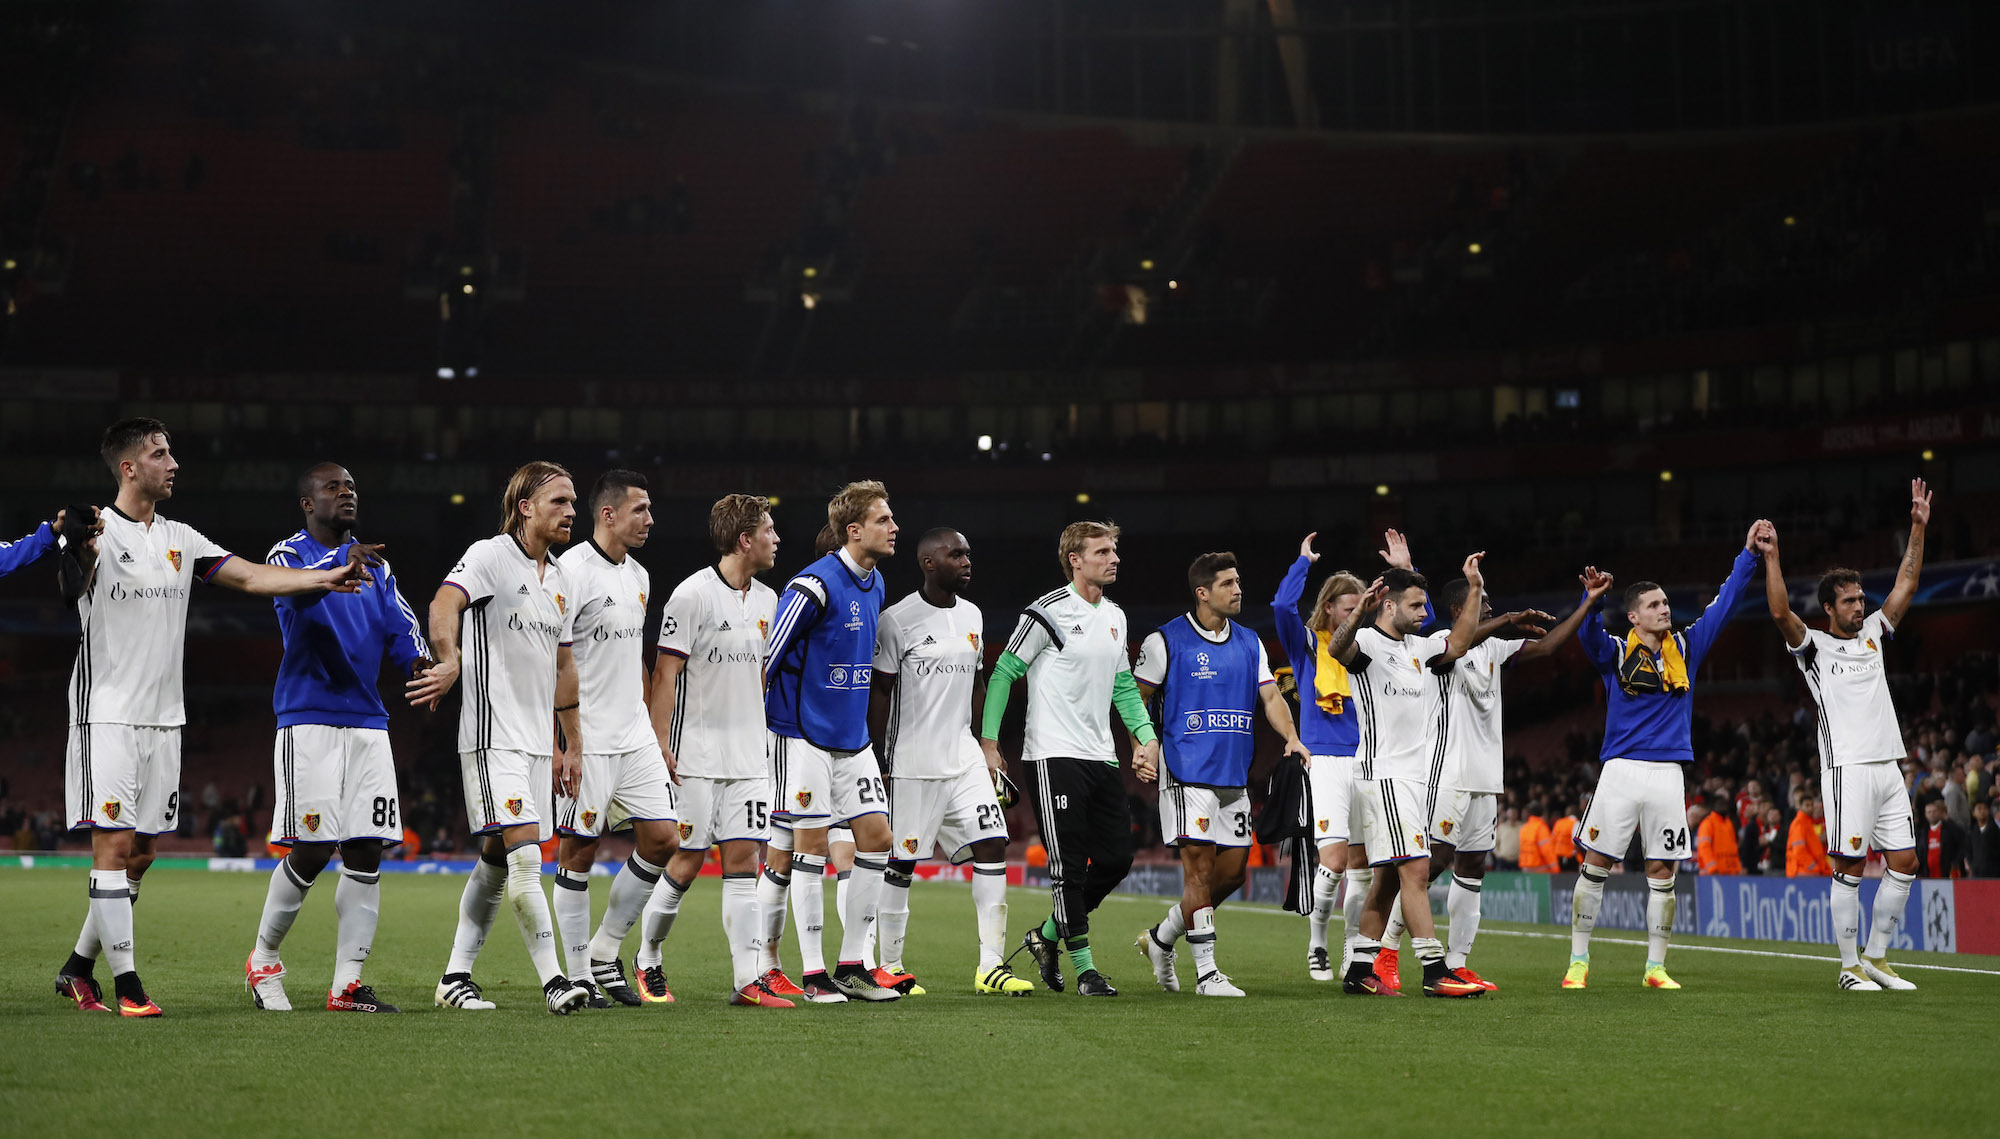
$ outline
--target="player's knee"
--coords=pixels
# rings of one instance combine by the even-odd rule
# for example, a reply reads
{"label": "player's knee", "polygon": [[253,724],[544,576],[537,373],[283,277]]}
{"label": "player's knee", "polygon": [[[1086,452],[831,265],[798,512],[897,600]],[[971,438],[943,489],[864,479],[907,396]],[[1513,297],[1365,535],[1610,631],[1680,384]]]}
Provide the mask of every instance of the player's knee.
{"label": "player's knee", "polygon": [[[331,844],[301,843],[293,847],[286,860],[298,876],[308,882],[312,881],[322,872],[329,862],[334,848]],[[359,842],[341,847],[343,863],[353,864],[354,860],[348,856],[348,846],[359,847]],[[379,852],[376,860],[379,864]]]}
{"label": "player's knee", "polygon": [[1886,860],[1887,868],[1901,874],[1908,875],[1916,875],[1918,868],[1918,860],[1914,850],[1900,850],[1887,853]]}
{"label": "player's knee", "polygon": [[340,848],[344,868],[365,874],[378,872],[387,843],[379,839],[364,839],[342,844]]}
{"label": "player's knee", "polygon": [[1006,856],[1007,840],[1003,838],[993,838],[978,841],[971,844],[970,849],[973,861],[988,863],[1004,861]]}
{"label": "player's knee", "polygon": [[1483,878],[1486,871],[1486,852],[1469,853],[1460,851],[1455,857],[1453,868],[1457,875],[1469,878]]}
{"label": "player's knee", "polygon": [[595,861],[599,841],[595,836],[569,835],[563,838],[559,847],[557,862],[564,869],[574,873],[588,873]]}

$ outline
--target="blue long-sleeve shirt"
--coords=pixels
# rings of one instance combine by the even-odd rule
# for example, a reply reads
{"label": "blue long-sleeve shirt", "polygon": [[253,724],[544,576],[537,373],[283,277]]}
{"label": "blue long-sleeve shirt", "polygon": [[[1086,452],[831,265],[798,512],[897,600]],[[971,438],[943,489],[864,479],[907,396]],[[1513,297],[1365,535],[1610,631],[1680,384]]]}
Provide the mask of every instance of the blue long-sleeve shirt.
{"label": "blue long-sleeve shirt", "polygon": [[[307,724],[386,729],[389,718],[376,686],[385,655],[406,676],[416,659],[428,656],[428,648],[416,614],[399,593],[389,565],[373,567],[374,582],[363,582],[359,592],[298,595],[273,599],[285,645],[272,700],[279,727]],[[352,537],[329,549],[303,530],[271,548],[267,563],[294,568],[331,568],[346,562]]]}
{"label": "blue long-sleeve shirt", "polygon": [[1317,644],[1315,635],[1301,617],[1299,607],[1312,560],[1302,555],[1294,562],[1281,583],[1272,604],[1279,641],[1293,669],[1299,700],[1299,733],[1301,742],[1315,755],[1352,756],[1358,751],[1359,723],[1353,700],[1343,700],[1341,714],[1331,715],[1318,705],[1316,697]]}
{"label": "blue long-sleeve shirt", "polygon": [[1701,616],[1678,635],[1691,689],[1678,695],[1665,692],[1630,695],[1621,687],[1619,668],[1625,649],[1625,639],[1607,633],[1599,609],[1589,612],[1577,635],[1604,682],[1607,695],[1607,715],[1601,759],[1619,758],[1643,761],[1692,763],[1691,733],[1692,683],[1702,663],[1740,599],[1760,559],[1756,553],[1746,549],[1737,555],[1729,576]]}
{"label": "blue long-sleeve shirt", "polygon": [[0,542],[0,577],[4,577],[31,564],[55,547],[57,540],[51,524],[44,522],[32,533],[14,542]]}

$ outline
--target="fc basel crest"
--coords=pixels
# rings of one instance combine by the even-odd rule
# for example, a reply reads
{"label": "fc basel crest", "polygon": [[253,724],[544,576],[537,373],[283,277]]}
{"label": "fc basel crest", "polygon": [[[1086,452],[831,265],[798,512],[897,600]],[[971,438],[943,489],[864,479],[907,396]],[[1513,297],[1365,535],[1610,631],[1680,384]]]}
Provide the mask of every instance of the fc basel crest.
{"label": "fc basel crest", "polygon": [[1859,851],[1863,842],[1859,836],[1850,836],[1849,841],[1850,849]]}
{"label": "fc basel crest", "polygon": [[555,593],[555,601],[558,607],[559,614],[566,613],[566,596],[560,592]]}
{"label": "fc basel crest", "polygon": [[521,815],[523,807],[523,800],[518,797],[506,799],[505,804],[506,808],[513,816],[518,817]]}
{"label": "fc basel crest", "polygon": [[761,637],[768,640],[768,634],[769,620],[760,618],[757,623],[759,631]]}
{"label": "fc basel crest", "polygon": [[809,808],[813,798],[813,793],[809,790],[801,790],[795,794],[795,799],[801,811]]}
{"label": "fc basel crest", "polygon": [[1587,828],[1588,838],[1594,842],[1599,836],[1599,828],[1594,826]]}
{"label": "fc basel crest", "polygon": [[1453,829],[1454,825],[1453,821],[1449,819],[1440,820],[1440,828],[1444,837],[1449,837]]}
{"label": "fc basel crest", "polygon": [[679,831],[680,839],[684,842],[691,837],[694,828],[692,824],[688,822],[683,822],[679,824]]}
{"label": "fc basel crest", "polygon": [[102,805],[102,811],[107,818],[114,822],[120,817],[122,806],[119,800],[114,799],[105,801]]}
{"label": "fc basel crest", "polygon": [[168,549],[167,556],[177,574],[180,571],[182,563],[182,551],[179,549]]}
{"label": "fc basel crest", "polygon": [[586,810],[581,813],[581,819],[582,823],[585,828],[593,828],[597,817],[597,812],[593,810]]}
{"label": "fc basel crest", "polygon": [[907,853],[916,854],[918,847],[918,839],[913,835],[902,840],[902,847]]}
{"label": "fc basel crest", "polygon": [[1206,833],[1209,821],[1208,817],[1196,817],[1195,822],[1197,827],[1201,832]]}
{"label": "fc basel crest", "polygon": [[301,821],[307,830],[317,832],[321,815],[317,812],[309,812],[301,816]]}

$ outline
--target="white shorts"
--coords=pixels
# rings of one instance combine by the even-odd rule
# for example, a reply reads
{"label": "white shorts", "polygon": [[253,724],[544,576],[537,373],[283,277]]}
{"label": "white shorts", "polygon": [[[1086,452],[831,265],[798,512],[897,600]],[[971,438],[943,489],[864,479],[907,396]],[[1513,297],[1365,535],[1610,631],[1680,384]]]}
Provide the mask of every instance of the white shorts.
{"label": "white shorts", "polygon": [[628,828],[631,821],[676,821],[680,818],[671,780],[657,741],[620,754],[583,754],[577,796],[555,795],[557,832],[593,838]]}
{"label": "white shorts", "polygon": [[356,839],[378,838],[391,843],[402,841],[403,833],[393,759],[387,730],[380,729],[304,724],[279,728],[274,742],[274,785],[276,789],[270,832],[270,841],[283,844],[344,842]]}
{"label": "white shorts", "polygon": [[1494,849],[1496,835],[1498,794],[1473,792],[1448,788],[1438,788],[1431,811],[1429,834],[1432,842],[1448,844],[1464,853],[1483,853]]}
{"label": "white shorts", "polygon": [[948,779],[894,778],[890,792],[890,819],[893,843],[891,857],[902,860],[928,860],[936,846],[941,846],[948,860],[958,864],[971,859],[971,845],[989,839],[1007,840],[1008,830],[987,769],[982,762]]}
{"label": "white shorts", "polygon": [[1185,784],[1176,781],[1164,763],[1159,768],[1159,805],[1162,835],[1167,846],[1175,847],[1184,842],[1204,843],[1237,848],[1248,847],[1254,843],[1247,787],[1217,788]]}
{"label": "white shorts", "polygon": [[491,833],[515,826],[537,825],[540,840],[545,841],[553,835],[553,758],[549,755],[537,755],[502,749],[460,752],[466,805],[472,831],[477,834]]}
{"label": "white shorts", "polygon": [[1349,841],[1352,810],[1354,762],[1353,757],[1322,755],[1313,755],[1307,773],[1309,791],[1314,818],[1312,837],[1317,847]]}
{"label": "white shorts", "polygon": [[1883,852],[1914,849],[1914,822],[1912,804],[1896,761],[1882,761],[1847,765],[1822,771],[1822,792],[1825,805],[1826,836],[1830,854],[1851,859],[1863,859],[1871,848]]}
{"label": "white shorts", "polygon": [[151,836],[175,830],[178,824],[182,734],[181,728],[104,723],[70,727],[65,756],[66,823],[70,828],[129,829]]}
{"label": "white shorts", "polygon": [[804,740],[771,734],[769,747],[776,795],[772,815],[796,827],[815,828],[839,824],[867,814],[887,814],[888,804],[879,764],[872,746],[853,753],[828,752]]}
{"label": "white shorts", "polygon": [[1387,778],[1356,781],[1354,797],[1359,809],[1360,821],[1359,836],[1368,853],[1370,865],[1381,865],[1428,856],[1426,832],[1428,828],[1424,809],[1428,790],[1426,782]]}
{"label": "white shorts", "polygon": [[683,776],[678,792],[680,850],[703,851],[719,842],[740,841],[765,841],[770,818],[770,783],[767,778],[713,779],[696,776]]}
{"label": "white shorts", "polygon": [[1587,810],[1575,829],[1574,841],[1580,853],[1586,849],[1617,861],[1626,857],[1636,829],[1640,835],[1646,860],[1673,862],[1691,857],[1682,764],[1670,762],[1609,759],[1602,763],[1599,781]]}

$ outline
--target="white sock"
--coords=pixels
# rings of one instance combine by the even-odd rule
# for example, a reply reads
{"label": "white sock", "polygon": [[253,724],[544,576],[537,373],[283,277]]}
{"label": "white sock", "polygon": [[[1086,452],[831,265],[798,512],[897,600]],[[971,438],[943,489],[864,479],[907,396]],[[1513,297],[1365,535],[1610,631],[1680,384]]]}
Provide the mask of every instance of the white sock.
{"label": "white sock", "polygon": [[553,925],[548,898],[542,887],[539,844],[529,841],[508,852],[504,895],[516,921],[538,977],[544,985],[563,976],[555,943]]}
{"label": "white sock", "polygon": [[[90,960],[94,960],[101,955],[101,943],[91,918],[91,912],[87,906],[86,915],[75,948],[77,955]],[[127,877],[127,885],[132,900],[135,906],[140,891],[140,879]]]}
{"label": "white sock", "polygon": [[336,964],[331,992],[344,993],[349,985],[359,981],[365,963],[370,954],[379,923],[380,872],[367,873],[343,869],[335,890],[335,907],[337,923],[337,941]]}
{"label": "white sock", "polygon": [[758,880],[756,890],[761,926],[761,948],[760,975],[774,969],[780,969],[779,952],[787,914],[787,898],[790,882],[790,876],[779,877],[767,864]]}
{"label": "white sock", "polygon": [[1448,945],[1445,961],[1447,969],[1456,969],[1465,967],[1479,927],[1482,879],[1455,874],[1447,894],[1447,914],[1449,922]]}
{"label": "white sock", "polygon": [[1190,923],[1184,913],[1182,903],[1176,902],[1170,906],[1162,920],[1153,928],[1152,935],[1157,944],[1166,949],[1172,950],[1180,938],[1189,934]]}
{"label": "white sock", "polygon": [[258,929],[256,945],[251,956],[253,966],[264,967],[279,963],[279,946],[295,921],[312,881],[301,877],[292,867],[288,858],[281,860],[272,873]]}
{"label": "white sock", "polygon": [[756,875],[750,873],[724,874],[721,891],[721,910],[723,926],[730,951],[733,978],[732,989],[737,992],[756,981],[762,971],[759,967],[762,956],[760,937],[762,923],[758,911]]}
{"label": "white sock", "polygon": [[979,942],[979,969],[982,973],[1002,962],[1007,931],[1006,866],[1005,862],[983,863],[975,862],[972,886],[972,897],[976,913]]}
{"label": "white sock", "polygon": [[1343,916],[1344,928],[1341,967],[1343,971],[1355,954],[1365,900],[1372,887],[1374,874],[1371,867],[1344,871],[1345,891],[1343,902]]}
{"label": "white sock", "polygon": [[1831,916],[1842,968],[1855,968],[1859,966],[1858,946],[1861,909],[1858,876],[1837,873],[1832,876],[1831,895]]}
{"label": "white sock", "polygon": [[132,896],[123,870],[91,870],[89,878],[89,924],[93,925],[101,941],[102,951],[114,977],[135,971]]}
{"label": "white sock", "polygon": [[1587,864],[1582,869],[1573,886],[1572,911],[1572,957],[1588,958],[1589,942],[1601,907],[1605,883],[1609,871]]}
{"label": "white sock", "polygon": [[662,958],[662,944],[669,934],[678,914],[679,907],[686,891],[692,884],[692,878],[686,883],[679,882],[663,872],[651,891],[640,918],[641,942],[635,958],[637,967],[643,969],[660,965]]}
{"label": "white sock", "polygon": [[1412,953],[1419,963],[1426,980],[1430,979],[1434,971],[1442,971],[1445,952],[1443,946],[1435,936],[1429,938],[1412,936],[1411,941]]}
{"label": "white sock", "polygon": [[825,859],[823,855],[794,853],[789,895],[796,922],[796,932],[800,947],[802,974],[825,973],[823,937],[825,899],[824,894]]}
{"label": "white sock", "polygon": [[[848,909],[843,918],[843,935],[839,960],[841,964],[856,962],[871,967],[869,941],[878,912],[888,851],[864,852],[857,850],[850,880]],[[851,918],[853,925],[845,924]]]}
{"label": "white sock", "polygon": [[591,938],[591,904],[588,872],[580,873],[559,866],[556,874],[553,904],[554,919],[560,938],[566,974],[572,981],[581,982],[589,979],[589,946]]}
{"label": "white sock", "polygon": [[591,961],[614,961],[620,957],[624,940],[638,919],[645,904],[663,873],[663,868],[646,862],[636,854],[629,856],[624,870],[613,879],[605,912],[589,944],[588,954]]}
{"label": "white sock", "polygon": [[1404,911],[1404,896],[1399,888],[1395,900],[1391,905],[1384,932],[1380,940],[1381,950],[1393,952],[1398,951],[1407,928],[1407,923]]}
{"label": "white sock", "polygon": [[1319,865],[1315,870],[1312,887],[1313,907],[1309,915],[1309,949],[1327,950],[1331,917],[1335,909],[1341,874]]}
{"label": "white sock", "polygon": [[445,975],[470,974],[494,922],[506,885],[506,868],[482,858],[474,866],[461,897],[458,922]]}
{"label": "white sock", "polygon": [[884,871],[876,927],[882,965],[896,972],[902,972],[904,949],[909,918],[909,896],[912,879],[909,874],[898,871],[891,867]]}
{"label": "white sock", "polygon": [[1648,965],[1664,965],[1677,908],[1676,883],[1672,877],[1664,879],[1648,879]]}
{"label": "white sock", "polygon": [[[1193,954],[1198,980],[1216,971],[1215,956],[1215,945],[1214,910],[1212,906],[1197,910],[1188,921],[1185,934]],[[1177,918],[1181,907],[1177,903],[1170,913],[1170,918]]]}
{"label": "white sock", "polygon": [[1903,919],[1914,876],[1886,870],[1877,891],[1872,910],[1870,930],[1863,956],[1878,960],[1885,957],[1890,944]]}

